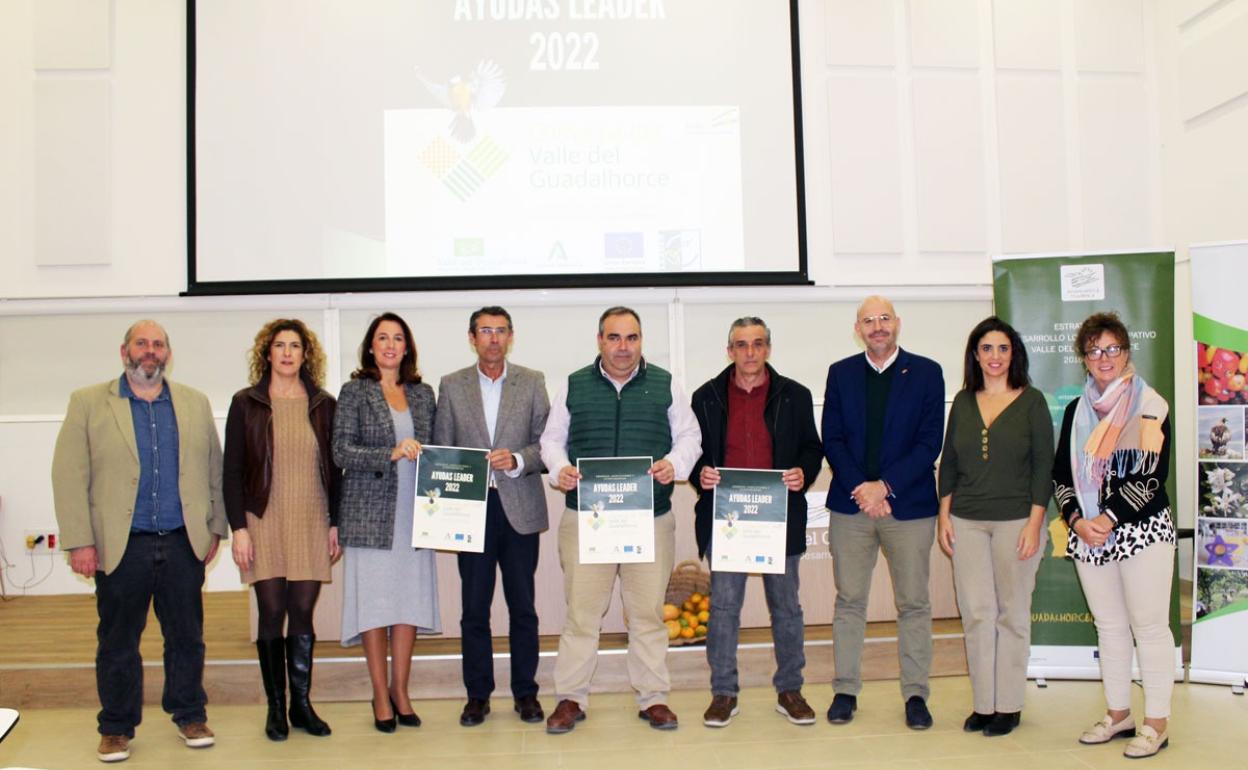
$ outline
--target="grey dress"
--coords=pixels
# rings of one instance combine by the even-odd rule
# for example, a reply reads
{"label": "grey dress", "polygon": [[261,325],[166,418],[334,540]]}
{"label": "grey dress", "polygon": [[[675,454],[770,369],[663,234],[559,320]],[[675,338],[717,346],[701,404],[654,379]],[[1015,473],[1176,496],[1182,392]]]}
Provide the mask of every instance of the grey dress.
{"label": "grey dress", "polygon": [[[395,465],[398,479],[393,538],[389,549],[345,547],[342,634],[342,646],[358,645],[362,631],[399,624],[415,626],[420,633],[441,633],[436,576],[435,551],[411,547],[416,468],[413,461],[401,460]],[[390,408],[395,427],[395,444],[415,436],[410,412]]]}

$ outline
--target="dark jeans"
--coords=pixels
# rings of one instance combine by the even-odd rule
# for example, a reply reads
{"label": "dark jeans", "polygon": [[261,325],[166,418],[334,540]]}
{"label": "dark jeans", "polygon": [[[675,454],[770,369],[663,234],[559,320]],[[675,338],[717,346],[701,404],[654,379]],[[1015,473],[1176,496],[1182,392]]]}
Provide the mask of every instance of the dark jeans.
{"label": "dark jeans", "polygon": [[469,698],[488,699],[495,688],[490,614],[496,583],[496,565],[500,573],[510,621],[509,634],[512,694],[516,698],[536,695],[539,689],[535,679],[538,662],[538,619],[535,609],[535,573],[538,562],[540,533],[518,534],[508,522],[496,490],[489,489],[484,549],[481,554],[462,552],[457,556],[461,582],[462,616],[461,620],[463,677]]}
{"label": "dark jeans", "polygon": [[153,600],[164,640],[164,684],[162,706],[178,725],[206,721],[206,695],[202,685],[204,662],[202,591],[205,565],[194,555],[184,529],[162,535],[131,533],[122,561],[111,574],[95,574],[98,617],[96,669],[97,687],[102,708],[98,715],[100,734],[134,736],[134,729],[142,720],[143,672],[139,644]]}
{"label": "dark jeans", "polygon": [[[778,693],[800,690],[803,684],[804,654],[804,618],[798,595],[800,554],[786,557],[785,574],[763,574],[763,580],[766,602],[769,609],[777,668],[773,678],[773,685]],[[711,621],[708,626],[707,645],[707,658],[711,671],[711,688],[714,695],[737,696],[739,689],[737,655],[740,618],[748,574],[733,572],[713,572],[711,579]]]}

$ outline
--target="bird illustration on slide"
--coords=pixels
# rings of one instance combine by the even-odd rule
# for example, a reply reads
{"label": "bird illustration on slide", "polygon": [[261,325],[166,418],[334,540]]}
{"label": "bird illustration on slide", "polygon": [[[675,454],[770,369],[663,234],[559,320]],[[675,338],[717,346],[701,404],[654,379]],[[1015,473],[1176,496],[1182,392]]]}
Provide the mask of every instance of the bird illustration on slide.
{"label": "bird illustration on slide", "polygon": [[461,143],[466,144],[475,138],[477,131],[472,115],[492,108],[500,102],[506,90],[506,85],[501,67],[494,61],[486,59],[479,62],[469,77],[455,74],[444,84],[435,83],[426,78],[418,65],[416,69],[417,77],[432,96],[454,113],[449,126],[451,136]]}

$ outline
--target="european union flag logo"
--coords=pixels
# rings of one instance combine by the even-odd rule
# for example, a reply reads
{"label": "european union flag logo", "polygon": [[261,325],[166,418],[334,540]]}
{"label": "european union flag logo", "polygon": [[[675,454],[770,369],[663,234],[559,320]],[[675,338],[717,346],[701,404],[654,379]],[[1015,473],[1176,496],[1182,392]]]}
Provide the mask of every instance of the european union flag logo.
{"label": "european union flag logo", "polygon": [[457,541],[464,541],[465,537],[463,533],[455,533],[454,539]]}
{"label": "european union flag logo", "polygon": [[605,263],[609,266],[633,266],[638,267],[644,265],[644,238],[642,232],[611,232],[604,234],[604,253]]}
{"label": "european union flag logo", "polygon": [[760,555],[754,557],[754,561],[757,563],[762,563],[765,561],[765,557]]}
{"label": "european union flag logo", "polygon": [[627,553],[632,553],[634,549],[634,546],[630,545],[625,545],[624,548],[624,552]]}

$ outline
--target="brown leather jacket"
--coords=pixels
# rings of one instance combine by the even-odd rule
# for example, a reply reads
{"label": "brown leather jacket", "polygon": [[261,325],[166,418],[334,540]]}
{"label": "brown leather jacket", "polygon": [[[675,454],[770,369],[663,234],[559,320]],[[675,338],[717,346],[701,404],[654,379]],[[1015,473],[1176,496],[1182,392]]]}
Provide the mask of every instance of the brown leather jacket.
{"label": "brown leather jacket", "polygon": [[[223,476],[224,499],[231,530],[246,528],[246,511],[261,517],[267,506],[272,474],[272,408],[268,392],[270,380],[267,375],[258,384],[238,391],[233,397],[226,422]],[[309,395],[309,418],[318,443],[322,484],[327,494],[331,527],[337,525],[342,471],[333,464],[331,445],[332,428],[336,403],[333,397],[304,377],[303,383]]]}

